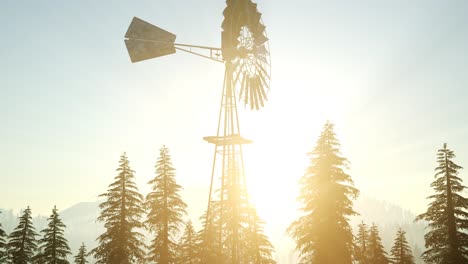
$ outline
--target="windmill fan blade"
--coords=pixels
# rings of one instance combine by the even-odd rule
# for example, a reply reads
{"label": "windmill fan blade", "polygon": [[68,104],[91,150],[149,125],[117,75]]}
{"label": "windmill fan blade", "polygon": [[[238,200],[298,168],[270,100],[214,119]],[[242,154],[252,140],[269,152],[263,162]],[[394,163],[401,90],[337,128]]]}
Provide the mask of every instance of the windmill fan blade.
{"label": "windmill fan blade", "polygon": [[254,41],[257,46],[259,46],[263,44],[267,41],[268,41],[268,38],[263,34],[259,34],[255,39]]}
{"label": "windmill fan blade", "polygon": [[[263,72],[258,71],[257,73],[259,78],[259,84],[263,87],[267,87],[265,88],[269,89],[268,84],[265,78],[262,73]],[[262,90],[265,94],[264,90],[266,89],[262,89]],[[266,95],[265,96],[266,98]]]}
{"label": "windmill fan blade", "polygon": [[256,36],[260,35],[261,33],[262,35],[264,31],[265,33],[266,27],[266,26],[261,23],[258,23],[256,27],[251,29],[253,34]]}
{"label": "windmill fan blade", "polygon": [[263,63],[268,64],[269,64],[267,58],[267,56],[262,54],[257,54],[257,58],[260,59]]}
{"label": "windmill fan blade", "polygon": [[264,102],[267,101],[267,96],[265,90],[265,88],[266,84],[264,83],[263,76],[262,77],[260,72],[259,75],[256,76],[256,82],[258,86],[258,91],[260,102],[263,108],[264,104]]}
{"label": "windmill fan blade", "polygon": [[230,32],[224,31],[222,33],[222,49],[223,57],[229,58],[233,58],[231,57],[235,56],[235,51],[234,46],[235,48],[238,44],[239,43],[237,39],[233,38]]}
{"label": "windmill fan blade", "polygon": [[267,50],[265,46],[266,45],[260,45],[262,46],[258,46],[256,49],[256,54],[265,56],[267,54]]}
{"label": "windmill fan blade", "polygon": [[249,98],[249,93],[248,84],[248,80],[247,76],[244,75],[243,79],[243,83],[242,86],[244,90],[244,104],[247,105],[249,101],[248,102]]}
{"label": "windmill fan blade", "polygon": [[258,96],[259,94],[258,87],[259,89],[258,84],[255,77],[251,78],[251,89],[253,94],[255,106],[256,110],[259,110],[259,101]]}
{"label": "windmill fan blade", "polygon": [[268,77],[269,78],[270,78],[269,74],[268,74],[262,65],[257,61],[255,63],[258,69],[260,69],[260,70],[264,76]]}
{"label": "windmill fan blade", "polygon": [[254,91],[255,107],[258,110],[260,110],[259,99],[258,97],[260,94],[258,90],[258,88],[259,88],[255,77],[253,78],[252,79],[252,86],[254,87],[252,87]]}
{"label": "windmill fan blade", "polygon": [[246,82],[246,75],[243,75],[243,78],[241,83],[241,87],[239,95],[239,99],[241,99],[245,91],[244,99],[245,97],[245,99],[244,103],[247,104],[248,93],[246,92],[249,92],[245,90]]}
{"label": "windmill fan blade", "polygon": [[249,78],[248,84],[248,88],[247,88],[249,91],[250,102],[251,110],[255,109],[254,108],[254,99],[252,85],[252,78]]}
{"label": "windmill fan blade", "polygon": [[246,3],[248,7],[254,10],[257,10],[257,5],[258,7],[257,3],[252,2],[248,2]]}
{"label": "windmill fan blade", "polygon": [[268,62],[267,58],[268,52],[264,44],[256,48],[255,52],[255,56],[261,60],[263,62],[267,64],[268,64]]}
{"label": "windmill fan blade", "polygon": [[238,61],[234,64],[233,64],[235,71],[234,69],[233,74],[235,74],[236,78],[235,76],[234,81],[234,82],[232,83],[237,84],[237,82],[238,82],[242,72],[243,66],[244,65],[240,65],[240,61]]}

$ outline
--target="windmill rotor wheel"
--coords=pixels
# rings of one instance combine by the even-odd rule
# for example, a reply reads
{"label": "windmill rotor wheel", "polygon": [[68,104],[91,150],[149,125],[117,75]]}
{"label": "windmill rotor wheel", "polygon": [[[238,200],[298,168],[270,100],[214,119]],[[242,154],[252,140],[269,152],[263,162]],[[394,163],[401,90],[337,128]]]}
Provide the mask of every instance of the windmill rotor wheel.
{"label": "windmill rotor wheel", "polygon": [[270,84],[270,72],[271,68],[269,47],[264,24],[262,23],[261,14],[257,9],[257,5],[250,0],[227,0],[227,6],[223,12],[224,18],[222,25],[222,48],[223,58],[226,62],[231,64],[233,84],[239,100],[252,109],[260,109],[267,100]]}

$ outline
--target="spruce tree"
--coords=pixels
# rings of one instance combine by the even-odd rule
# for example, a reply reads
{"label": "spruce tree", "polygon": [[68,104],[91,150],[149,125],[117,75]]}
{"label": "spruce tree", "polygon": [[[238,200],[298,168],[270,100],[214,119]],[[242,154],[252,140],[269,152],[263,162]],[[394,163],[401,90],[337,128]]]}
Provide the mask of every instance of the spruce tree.
{"label": "spruce tree", "polygon": [[11,258],[11,262],[15,264],[26,264],[31,262],[35,252],[37,248],[36,239],[37,234],[33,225],[32,221],[31,210],[28,206],[23,212],[19,219],[19,224],[9,236],[8,241],[9,254]]}
{"label": "spruce tree", "polygon": [[9,248],[8,242],[6,245],[6,255],[2,261],[4,261],[1,263],[9,264],[13,264],[13,256],[12,252]]}
{"label": "spruce tree", "polygon": [[[7,248],[6,237],[7,237],[6,233],[3,229],[1,222],[0,224],[0,263],[5,263],[7,258],[7,253],[8,255]],[[1,214],[1,210],[0,212]]]}
{"label": "spruce tree", "polygon": [[301,189],[298,199],[303,205],[301,209],[304,214],[290,225],[288,232],[296,242],[296,248],[300,251],[302,263],[333,263],[348,264],[352,263],[353,245],[353,236],[348,217],[358,214],[352,209],[353,199],[357,198],[359,191],[353,187],[353,182],[351,178],[345,171],[348,163],[346,159],[341,156],[339,149],[340,145],[333,130],[334,125],[327,121],[314,149],[310,154],[311,162],[300,182]]}
{"label": "spruce tree", "polygon": [[156,234],[151,243],[148,260],[161,264],[166,264],[173,263],[177,258],[177,245],[175,241],[175,235],[177,235],[181,226],[184,222],[182,217],[186,214],[186,205],[182,200],[179,193],[182,187],[176,183],[175,174],[175,170],[172,164],[168,148],[164,146],[160,149],[160,155],[156,163],[156,177],[147,183],[153,187],[151,191],[146,197],[145,207],[148,211],[148,217],[145,223],[149,230]]}
{"label": "spruce tree", "polygon": [[197,235],[195,231],[191,221],[187,221],[184,232],[179,244],[179,250],[178,259],[177,263],[184,264],[196,264],[200,263],[198,254],[197,245]]}
{"label": "spruce tree", "polygon": [[368,259],[368,249],[369,231],[366,224],[362,221],[358,226],[358,232],[356,238],[355,249],[356,247],[355,258],[358,264],[368,264],[370,263]]}
{"label": "spruce tree", "polygon": [[83,242],[79,249],[78,253],[75,257],[74,255],[74,263],[77,264],[84,264],[89,263],[86,258],[88,255],[86,248],[84,244]]}
{"label": "spruce tree", "polygon": [[368,253],[368,259],[369,263],[374,264],[389,264],[389,260],[386,253],[380,237],[378,228],[374,223],[370,228],[367,245]]}
{"label": "spruce tree", "polygon": [[[202,228],[197,235],[197,249],[202,263],[210,264],[227,263],[232,263],[230,252],[231,248],[232,250],[230,233],[227,229],[228,224],[226,220],[221,224],[221,209],[223,212],[224,216],[228,215],[229,211],[227,206],[221,206],[221,201],[211,201],[210,211],[211,211],[210,217],[207,223],[207,216],[206,212],[201,218]],[[239,254],[240,258],[236,263],[243,264],[257,263],[260,264],[269,264],[276,263],[273,259],[272,255],[274,251],[273,247],[268,238],[263,231],[263,222],[257,214],[254,208],[250,207],[242,207],[240,211],[241,221],[242,224],[239,230],[239,234],[241,241],[239,244]]]}
{"label": "spruce tree", "polygon": [[220,201],[211,201],[210,209],[211,213],[210,215],[210,219],[207,218],[207,211],[199,218],[202,224],[202,228],[197,234],[197,249],[200,259],[202,263],[210,264],[214,264],[222,262],[221,247],[219,240],[221,228],[220,223]]}
{"label": "spruce tree", "polygon": [[246,244],[244,247],[247,251],[243,254],[244,256],[244,263],[269,264],[274,264],[277,262],[273,260],[273,254],[274,250],[273,246],[265,234],[263,229],[264,221],[260,219],[255,209],[251,207],[249,216],[251,219],[250,226],[243,229],[243,233],[246,235],[244,239]]}
{"label": "spruce tree", "polygon": [[414,257],[412,253],[412,251],[407,241],[405,234],[407,233],[400,228],[397,233],[393,247],[391,249],[391,255],[390,259],[392,264],[415,264]]}
{"label": "spruce tree", "polygon": [[100,204],[101,212],[98,221],[104,222],[105,232],[98,237],[98,246],[91,251],[97,261],[96,264],[105,264],[109,263],[116,264],[141,263],[144,259],[144,248],[143,235],[136,230],[142,228],[141,217],[144,212],[142,202],[143,196],[139,193],[134,181],[134,172],[130,167],[128,159],[125,153],[120,157],[118,172],[114,182],[110,184],[106,193],[100,195],[100,197],[105,197],[107,200]]}
{"label": "spruce tree", "polygon": [[41,259],[40,263],[61,264],[68,264],[67,255],[71,254],[70,248],[67,240],[64,236],[64,230],[66,226],[62,221],[59,216],[57,208],[54,206],[52,213],[48,219],[48,224],[46,228],[40,232],[43,233],[43,238],[39,240],[39,252],[40,252],[37,256]]}
{"label": "spruce tree", "polygon": [[31,263],[34,264],[42,264],[47,263],[46,260],[45,255],[43,251],[39,250],[32,258],[32,259]]}
{"label": "spruce tree", "polygon": [[458,177],[461,167],[454,162],[455,155],[453,151],[447,148],[447,144],[443,144],[442,149],[438,149],[437,160],[438,165],[435,169],[435,178],[431,185],[435,193],[427,198],[433,201],[429,205],[427,211],[416,218],[416,221],[423,220],[429,222],[428,229],[430,230],[425,236],[425,240],[426,250],[422,256],[425,262],[429,264],[464,264],[468,263],[468,234],[462,230],[468,228],[468,214],[466,210],[468,207],[468,200],[462,194],[466,187],[462,183],[462,179]]}

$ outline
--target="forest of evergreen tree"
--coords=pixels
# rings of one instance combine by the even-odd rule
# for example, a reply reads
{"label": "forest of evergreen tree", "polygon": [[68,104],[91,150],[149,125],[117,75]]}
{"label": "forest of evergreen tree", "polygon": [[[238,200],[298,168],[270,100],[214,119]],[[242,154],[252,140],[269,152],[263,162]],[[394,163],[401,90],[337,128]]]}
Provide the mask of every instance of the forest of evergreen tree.
{"label": "forest of evergreen tree", "polygon": [[[240,208],[241,222],[239,233],[242,240],[239,250],[241,257],[234,263],[229,254],[232,245],[229,233],[220,232],[230,223],[221,221],[227,206],[222,206],[221,201],[213,201],[210,205],[212,216],[208,225],[206,213],[200,216],[201,228],[197,231],[186,211],[188,206],[181,196],[182,186],[177,183],[175,170],[168,147],[162,146],[155,167],[155,176],[147,182],[151,191],[145,195],[140,193],[135,182],[135,176],[126,153],[121,154],[114,181],[109,184],[107,191],[100,195],[104,200],[99,206],[101,211],[97,220],[104,225],[104,232],[97,237],[98,246],[88,251],[84,242],[73,257],[64,233],[66,226],[60,217],[58,209],[54,206],[45,228],[38,233],[32,223],[32,211],[29,206],[20,213],[17,227],[8,235],[0,224],[0,263],[13,264],[43,264],[92,263],[125,264],[135,263],[186,264],[270,264],[275,263],[273,246],[264,232],[265,220],[261,219],[253,206],[249,204]],[[354,185],[352,177],[347,173],[349,162],[340,152],[340,145],[331,122],[326,122],[314,148],[309,153],[310,163],[300,181],[298,201],[301,206],[301,215],[284,231],[295,241],[300,263],[317,264],[415,264],[419,258],[428,264],[468,264],[468,199],[462,196],[465,189],[460,173],[462,166],[455,164],[455,153],[444,143],[437,153],[435,173],[427,211],[416,217],[415,221],[422,221],[426,224],[425,249],[420,256],[414,254],[415,249],[409,245],[406,235],[407,230],[399,229],[395,235],[393,246],[387,253],[380,237],[379,224],[362,222],[356,226],[350,225],[350,217],[360,214],[353,209],[353,203],[359,195],[359,191]],[[144,229],[150,237],[143,235]]]}

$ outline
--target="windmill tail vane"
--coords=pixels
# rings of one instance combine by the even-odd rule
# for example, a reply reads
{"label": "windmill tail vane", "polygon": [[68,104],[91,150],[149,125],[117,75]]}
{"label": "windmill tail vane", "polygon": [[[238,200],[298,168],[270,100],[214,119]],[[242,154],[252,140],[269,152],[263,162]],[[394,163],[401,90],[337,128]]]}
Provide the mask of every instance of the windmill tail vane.
{"label": "windmill tail vane", "polygon": [[[139,18],[134,17],[125,35],[125,42],[130,58],[133,63],[164,56],[176,53],[176,50],[179,50],[210,59],[220,62],[224,62],[220,58],[221,54],[220,53],[221,49],[217,48],[204,46],[175,43],[176,35],[161,28],[147,22]],[[209,51],[209,54],[203,54],[192,49],[205,50]]]}

